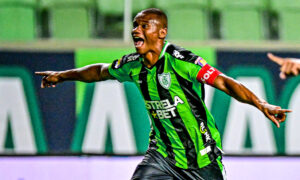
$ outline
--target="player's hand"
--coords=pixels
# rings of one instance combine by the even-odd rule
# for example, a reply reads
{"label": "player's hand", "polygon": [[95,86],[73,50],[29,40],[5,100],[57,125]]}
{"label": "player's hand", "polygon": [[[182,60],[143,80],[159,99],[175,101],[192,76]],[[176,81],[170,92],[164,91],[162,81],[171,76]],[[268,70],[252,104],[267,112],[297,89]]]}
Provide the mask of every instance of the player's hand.
{"label": "player's hand", "polygon": [[280,78],[282,79],[286,79],[287,76],[297,76],[300,72],[300,60],[292,58],[284,58],[276,56],[271,53],[268,53],[267,55],[269,59],[281,66],[280,69],[281,73],[280,74]]}
{"label": "player's hand", "polygon": [[263,103],[262,106],[261,110],[267,118],[271,120],[278,128],[280,127],[280,123],[284,122],[286,118],[286,113],[292,112],[291,110],[287,109],[281,109],[281,107],[273,105],[267,103]]}
{"label": "player's hand", "polygon": [[41,84],[41,88],[56,87],[56,84],[60,82],[62,82],[62,78],[60,77],[60,73],[56,71],[46,71],[42,72],[35,72],[36,75],[43,76]]}

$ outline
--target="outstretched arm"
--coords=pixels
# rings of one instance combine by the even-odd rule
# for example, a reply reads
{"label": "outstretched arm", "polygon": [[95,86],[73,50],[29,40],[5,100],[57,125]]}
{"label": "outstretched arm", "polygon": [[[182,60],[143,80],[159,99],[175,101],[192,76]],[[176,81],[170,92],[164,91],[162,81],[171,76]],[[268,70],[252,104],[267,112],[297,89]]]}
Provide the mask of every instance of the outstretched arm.
{"label": "outstretched arm", "polygon": [[286,76],[288,76],[292,75],[297,76],[300,72],[300,59],[290,58],[284,58],[276,56],[271,53],[268,53],[267,55],[269,59],[281,66],[280,69],[281,73],[280,74],[280,78],[282,79],[286,79]]}
{"label": "outstretched arm", "polygon": [[35,72],[36,75],[44,76],[43,77],[41,84],[41,88],[51,87],[55,87],[57,83],[59,83],[72,80],[86,82],[92,82],[101,81],[109,79],[113,79],[115,78],[109,74],[108,68],[109,64],[100,63],[98,64],[94,64],[86,66],[81,68],[73,69],[62,71],[53,71]]}
{"label": "outstretched arm", "polygon": [[237,81],[223,74],[220,74],[214,81],[213,86],[218,89],[224,92],[238,100],[238,101],[252,105],[256,107],[261,111],[263,112],[265,116],[273,122],[278,128],[280,127],[279,123],[284,122],[286,118],[286,112],[291,112],[291,110],[283,109],[281,109],[281,107],[269,104],[264,100],[259,98],[253,93],[243,85]]}

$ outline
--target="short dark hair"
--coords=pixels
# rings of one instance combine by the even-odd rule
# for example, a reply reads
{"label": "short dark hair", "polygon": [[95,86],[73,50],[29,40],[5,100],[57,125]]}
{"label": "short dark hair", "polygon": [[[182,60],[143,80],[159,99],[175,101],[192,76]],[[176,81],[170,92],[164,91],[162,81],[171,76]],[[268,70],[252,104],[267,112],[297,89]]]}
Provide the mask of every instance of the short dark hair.
{"label": "short dark hair", "polygon": [[163,28],[167,28],[168,26],[168,19],[166,14],[161,10],[157,8],[151,8],[143,10],[139,13],[148,14],[155,14],[160,20],[163,26]]}

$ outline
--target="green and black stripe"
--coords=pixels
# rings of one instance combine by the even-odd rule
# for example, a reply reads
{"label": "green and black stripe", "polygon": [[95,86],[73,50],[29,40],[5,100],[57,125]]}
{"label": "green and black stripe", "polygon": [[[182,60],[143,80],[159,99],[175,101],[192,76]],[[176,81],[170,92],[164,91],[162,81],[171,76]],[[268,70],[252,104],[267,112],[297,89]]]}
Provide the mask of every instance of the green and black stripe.
{"label": "green and black stripe", "polygon": [[[185,125],[176,108],[175,111],[176,117],[172,118],[170,118],[170,120],[175,129],[175,130],[179,137],[183,145],[184,145],[188,168],[196,168],[198,167],[197,160],[197,155],[194,143],[193,142],[188,131],[187,130]],[[161,86],[158,79],[158,75],[164,73],[165,57],[164,57],[159,61],[162,63],[157,64],[157,72],[156,70],[157,75],[156,77],[157,87],[160,98],[160,99],[165,100],[163,99],[168,99],[171,104],[175,104],[174,103],[173,99],[169,91]]]}
{"label": "green and black stripe", "polygon": [[[157,128],[160,134],[160,136],[164,144],[165,144],[168,156],[170,159],[175,161],[175,156],[171,143],[170,139],[169,139],[166,131],[159,119],[152,116],[153,120],[154,120],[154,124]],[[151,97],[150,96],[148,87],[147,78],[148,73],[144,65],[143,65],[139,76],[140,84],[140,88],[145,100],[150,101],[151,101]]]}
{"label": "green and black stripe", "polygon": [[[210,131],[207,124],[207,116],[206,111],[201,101],[201,100],[197,94],[193,89],[193,83],[184,79],[174,71],[174,72],[182,90],[188,102],[190,108],[195,118],[196,118],[199,130],[200,132],[200,123],[202,122],[204,123],[204,127],[206,128],[211,139],[211,141],[206,141],[206,139],[205,135],[201,133],[202,141],[205,147],[209,146],[207,145],[215,144]],[[214,157],[209,155],[210,160],[212,160],[215,158]],[[208,154],[212,153],[213,152],[209,152]]]}

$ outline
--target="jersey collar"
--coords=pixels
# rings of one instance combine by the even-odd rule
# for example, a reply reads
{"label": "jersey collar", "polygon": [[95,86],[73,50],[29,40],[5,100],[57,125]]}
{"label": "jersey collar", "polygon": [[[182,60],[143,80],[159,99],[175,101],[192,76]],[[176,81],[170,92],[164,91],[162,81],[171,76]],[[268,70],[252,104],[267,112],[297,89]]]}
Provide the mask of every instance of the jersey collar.
{"label": "jersey collar", "polygon": [[[148,70],[154,69],[152,68],[154,67],[158,64],[159,64],[161,59],[165,54],[166,50],[169,45],[169,44],[166,40],[164,44],[164,45],[159,57],[157,62],[150,68],[144,67]],[[144,60],[142,56],[141,55],[139,59],[140,61],[141,62]]]}
{"label": "jersey collar", "polygon": [[166,50],[169,45],[168,41],[165,41],[163,48],[160,54],[159,59],[161,59],[164,55]]}

